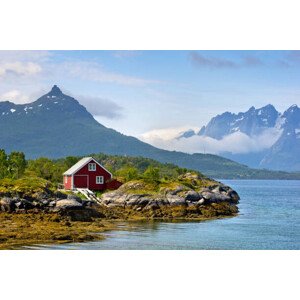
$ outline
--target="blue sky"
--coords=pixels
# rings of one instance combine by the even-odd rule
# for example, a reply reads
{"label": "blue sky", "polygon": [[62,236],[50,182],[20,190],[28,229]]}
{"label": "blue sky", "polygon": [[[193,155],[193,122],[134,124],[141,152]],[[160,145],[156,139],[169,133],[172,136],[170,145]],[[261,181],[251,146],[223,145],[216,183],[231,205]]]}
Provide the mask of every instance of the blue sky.
{"label": "blue sky", "polygon": [[19,104],[34,101],[41,95],[49,91],[55,83],[65,92],[73,96],[86,106],[99,122],[126,134],[137,136],[159,129],[196,128],[206,124],[212,117],[225,111],[237,112],[247,110],[250,106],[261,107],[271,102],[279,111],[283,111],[293,104],[300,104],[300,53],[295,51],[131,51],[0,51],[0,101],[10,100]]}

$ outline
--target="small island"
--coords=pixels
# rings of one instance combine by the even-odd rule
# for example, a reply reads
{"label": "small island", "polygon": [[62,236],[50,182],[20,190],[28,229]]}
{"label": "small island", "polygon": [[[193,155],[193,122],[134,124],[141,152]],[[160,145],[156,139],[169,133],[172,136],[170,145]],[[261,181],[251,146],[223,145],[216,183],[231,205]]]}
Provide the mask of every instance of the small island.
{"label": "small island", "polygon": [[[221,183],[206,177],[199,172],[178,167],[171,164],[163,164],[153,160],[137,157],[112,156],[103,154],[93,155],[95,161],[100,161],[108,172],[113,175],[114,185],[111,177],[108,181],[110,189],[90,191],[73,187],[68,190],[62,184],[62,175],[82,158],[78,157],[69,157],[57,160],[42,158],[26,161],[23,152],[13,152],[8,156],[1,150],[2,166],[0,184],[0,220],[1,224],[0,233],[0,249],[18,248],[25,245],[90,241],[104,238],[101,232],[114,229],[117,220],[130,221],[147,220],[182,221],[195,220],[199,221],[232,216],[238,214],[238,207],[239,195],[231,188]],[[98,177],[99,184],[104,184],[104,180]]]}

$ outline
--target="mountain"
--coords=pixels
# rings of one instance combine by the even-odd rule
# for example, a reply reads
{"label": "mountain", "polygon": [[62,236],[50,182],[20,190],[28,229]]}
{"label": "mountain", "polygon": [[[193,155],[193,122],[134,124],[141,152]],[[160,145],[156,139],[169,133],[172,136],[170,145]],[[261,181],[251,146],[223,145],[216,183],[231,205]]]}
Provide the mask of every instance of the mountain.
{"label": "mountain", "polygon": [[163,150],[156,148],[133,137],[124,135],[112,129],[107,128],[96,121],[90,113],[75,99],[65,94],[55,85],[50,92],[31,103],[25,104],[15,104],[8,101],[0,102],[0,148],[4,148],[8,152],[15,150],[23,151],[29,159],[44,156],[51,158],[56,158],[73,155],[78,156],[101,152],[107,154],[137,156],[141,156],[154,159],[164,163],[173,163],[182,167],[198,170],[212,177],[223,178],[293,178],[294,175],[282,172],[277,172],[254,170],[230,160],[214,155],[196,154],[192,155],[180,152]]}
{"label": "mountain", "polygon": [[283,131],[280,137],[267,153],[260,163],[260,167],[268,168],[284,170],[293,171],[300,171],[300,109],[297,105],[293,105],[286,111],[284,113],[281,118],[281,128]]}
{"label": "mountain", "polygon": [[226,112],[213,118],[207,125],[203,127],[198,134],[208,136],[217,139],[221,139],[225,136],[239,131],[248,135],[249,136],[253,136],[261,133],[265,129],[269,128],[274,127],[279,116],[279,114],[276,110],[273,105],[268,105],[259,109],[252,107],[245,113],[241,112],[237,114]]}
{"label": "mountain", "polygon": [[207,136],[219,140],[228,135],[237,132],[241,132],[246,134],[249,136],[253,136],[259,134],[266,129],[275,127],[277,121],[280,114],[274,107],[274,106],[270,104],[266,106],[259,109],[252,107],[246,112],[241,112],[237,114],[226,112],[211,119],[209,123],[201,128],[199,132],[196,133],[195,131],[191,129],[187,131],[182,133],[178,138],[182,138],[183,137],[188,138],[196,135],[203,136]]}
{"label": "mountain", "polygon": [[295,105],[292,106],[282,114],[281,114],[270,104],[266,106],[258,109],[251,107],[248,111],[235,114],[226,112],[211,119],[211,121],[198,132],[193,134],[191,130],[180,134],[179,139],[184,138],[189,138],[193,136],[198,136],[209,137],[220,141],[233,135],[239,133],[246,135],[260,150],[250,151],[246,153],[218,152],[225,157],[255,168],[264,168],[276,170],[296,171],[300,171],[300,109]]}

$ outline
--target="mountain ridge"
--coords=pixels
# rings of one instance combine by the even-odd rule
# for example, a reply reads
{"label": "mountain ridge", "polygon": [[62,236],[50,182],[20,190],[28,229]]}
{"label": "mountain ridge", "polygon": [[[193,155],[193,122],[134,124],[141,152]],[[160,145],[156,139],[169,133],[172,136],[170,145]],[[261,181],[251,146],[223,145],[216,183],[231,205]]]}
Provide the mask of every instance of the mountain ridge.
{"label": "mountain ridge", "polygon": [[229,112],[225,112],[214,117],[209,121],[207,125],[202,127],[199,132],[192,134],[191,130],[181,133],[177,139],[186,138],[197,136],[209,137],[218,140],[222,139],[236,133],[241,133],[246,135],[251,138],[256,138],[264,133],[269,132],[273,134],[275,140],[270,140],[270,145],[256,154],[255,158],[255,152],[250,152],[245,154],[240,153],[220,152],[220,155],[254,167],[266,168],[275,170],[300,171],[300,157],[298,158],[300,151],[300,108],[295,104],[291,106],[282,114],[277,111],[273,105],[269,104],[257,109],[253,105],[249,110],[235,114]]}
{"label": "mountain ridge", "polygon": [[103,153],[117,155],[140,156],[151,158],[164,163],[172,163],[182,167],[198,170],[212,177],[225,178],[240,178],[265,177],[276,178],[277,174],[280,178],[290,177],[289,174],[257,171],[224,158],[215,155],[195,154],[191,155],[182,152],[161,150],[141,141],[134,137],[124,135],[97,122],[91,114],[74,98],[64,94],[58,87],[54,86],[51,91],[31,103],[21,104],[14,104],[10,102],[0,102],[0,148],[4,148],[8,152],[16,150],[24,152],[28,158],[34,158],[44,156],[51,158],[57,158],[74,155],[74,156],[87,155],[93,153]]}

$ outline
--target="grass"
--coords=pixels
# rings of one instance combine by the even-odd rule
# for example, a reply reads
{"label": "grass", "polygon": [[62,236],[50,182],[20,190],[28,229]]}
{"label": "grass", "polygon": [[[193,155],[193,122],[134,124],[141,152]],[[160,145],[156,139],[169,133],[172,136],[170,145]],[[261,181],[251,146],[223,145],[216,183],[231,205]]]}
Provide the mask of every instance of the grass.
{"label": "grass", "polygon": [[45,191],[54,191],[54,187],[53,187],[52,183],[44,179],[37,177],[34,176],[30,177],[24,177],[19,179],[15,179],[5,178],[0,180],[0,194],[19,195],[23,197],[31,197],[35,195],[36,194],[41,193]]}

